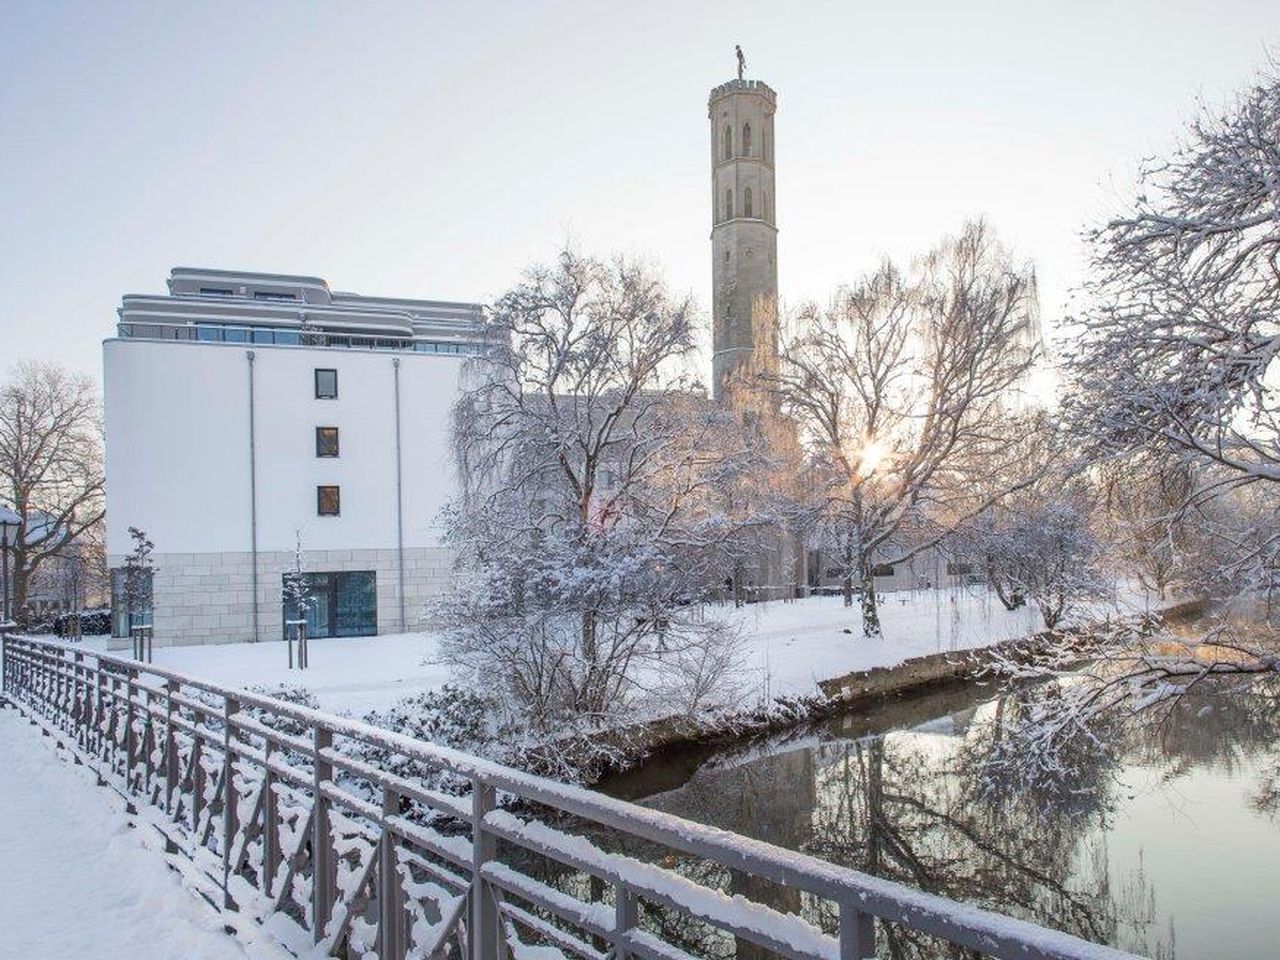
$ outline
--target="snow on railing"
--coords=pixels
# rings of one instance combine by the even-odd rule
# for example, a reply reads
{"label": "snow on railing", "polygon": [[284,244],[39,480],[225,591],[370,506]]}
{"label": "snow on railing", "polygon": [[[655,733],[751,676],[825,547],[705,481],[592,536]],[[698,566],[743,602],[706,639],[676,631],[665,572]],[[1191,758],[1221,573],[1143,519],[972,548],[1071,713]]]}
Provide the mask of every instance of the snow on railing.
{"label": "snow on railing", "polygon": [[[981,956],[1027,960],[1120,960],[1129,954],[661,812],[526,773],[384,729],[118,656],[88,653],[65,644],[4,636],[2,694],[130,801],[138,819],[162,833],[169,850],[195,867],[185,871],[213,899],[258,921],[296,955],[394,958],[452,956],[477,960],[564,958],[674,960],[749,949],[794,960],[853,960],[876,955],[876,921],[922,934]],[[805,916],[717,888],[707,877],[759,892],[763,883],[789,893],[776,900],[803,908]],[[433,772],[464,786],[461,796],[443,792],[428,781]],[[644,859],[610,850],[643,847]]]}

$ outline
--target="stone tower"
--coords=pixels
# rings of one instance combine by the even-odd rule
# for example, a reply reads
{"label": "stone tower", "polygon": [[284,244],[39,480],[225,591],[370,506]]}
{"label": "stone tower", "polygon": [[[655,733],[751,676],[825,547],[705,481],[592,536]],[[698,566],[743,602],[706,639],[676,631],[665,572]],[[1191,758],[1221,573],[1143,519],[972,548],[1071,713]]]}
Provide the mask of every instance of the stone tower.
{"label": "stone tower", "polygon": [[713,397],[724,401],[727,383],[754,356],[768,364],[776,355],[777,282],[774,156],[774,117],[777,94],[763,82],[738,79],[719,85],[711,91],[708,105],[712,157],[713,355]]}

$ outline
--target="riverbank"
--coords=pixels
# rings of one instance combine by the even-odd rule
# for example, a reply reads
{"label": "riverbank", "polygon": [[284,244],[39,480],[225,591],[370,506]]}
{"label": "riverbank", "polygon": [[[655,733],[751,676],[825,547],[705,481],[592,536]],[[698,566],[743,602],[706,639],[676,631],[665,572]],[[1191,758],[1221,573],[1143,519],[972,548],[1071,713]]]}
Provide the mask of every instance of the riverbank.
{"label": "riverbank", "polygon": [[[587,781],[593,784],[642,760],[661,759],[662,755],[689,749],[712,750],[731,741],[767,736],[867,705],[928,693],[951,685],[971,683],[993,662],[1016,648],[1024,650],[1061,638],[1061,633],[1041,631],[992,644],[910,657],[892,665],[872,667],[817,681],[818,694],[784,695],[751,709],[707,714],[696,717],[665,717],[602,733],[593,747],[593,754],[600,755],[599,744],[606,744],[618,758],[611,766],[595,768],[588,763],[582,763]],[[1204,599],[1173,601],[1152,610],[1123,617],[1107,617],[1076,625],[1069,629],[1077,633],[1118,621],[1133,621],[1142,616],[1152,616],[1166,624],[1176,623],[1199,616],[1208,604]],[[567,745],[551,744],[547,752],[563,751]]]}

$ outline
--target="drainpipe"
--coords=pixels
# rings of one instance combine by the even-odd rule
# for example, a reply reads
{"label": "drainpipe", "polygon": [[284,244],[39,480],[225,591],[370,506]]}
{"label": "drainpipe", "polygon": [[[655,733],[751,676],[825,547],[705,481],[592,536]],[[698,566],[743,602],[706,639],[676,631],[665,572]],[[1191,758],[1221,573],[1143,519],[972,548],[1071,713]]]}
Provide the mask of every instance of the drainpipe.
{"label": "drainpipe", "polygon": [[256,443],[255,420],[255,351],[246,351],[248,366],[249,449],[251,516],[251,581],[252,597],[251,602],[254,643],[260,641],[258,599],[259,588],[258,573],[258,537],[256,485]]}
{"label": "drainpipe", "polygon": [[401,424],[400,379],[400,358],[393,358],[395,437],[397,554],[399,611],[399,628],[402,633],[406,631],[405,598],[405,581],[403,519]]}

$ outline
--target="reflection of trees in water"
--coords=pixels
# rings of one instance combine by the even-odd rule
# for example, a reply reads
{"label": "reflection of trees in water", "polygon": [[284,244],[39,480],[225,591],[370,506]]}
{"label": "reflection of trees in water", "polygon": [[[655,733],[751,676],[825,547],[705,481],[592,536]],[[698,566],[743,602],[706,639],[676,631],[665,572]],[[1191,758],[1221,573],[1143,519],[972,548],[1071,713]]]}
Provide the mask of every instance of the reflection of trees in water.
{"label": "reflection of trees in water", "polygon": [[1124,729],[1123,747],[1129,759],[1163,769],[1166,780],[1177,777],[1196,767],[1204,767],[1232,776],[1273,750],[1280,737],[1280,679],[1269,677],[1245,682],[1218,681],[1210,686],[1199,687],[1171,703],[1167,709],[1130,718]]}
{"label": "reflection of trees in water", "polygon": [[[996,699],[976,710],[964,706],[941,726],[951,735],[916,732],[834,741],[701,769],[681,790],[651,799],[650,805],[949,897],[970,902],[1163,960],[1176,956],[1172,928],[1156,928],[1156,893],[1142,861],[1118,874],[1109,867],[1105,829],[1119,796],[1117,775],[1125,764],[1147,766],[1170,778],[1204,765],[1229,777],[1256,769],[1280,741],[1280,678],[1258,686],[1207,688],[1176,701],[1161,718],[1113,718],[1103,730],[1106,750],[1083,749],[1054,787],[1028,790],[992,782],[987,761],[995,752],[1017,746],[1008,742],[1021,706],[1015,695]],[[837,929],[834,905],[712,865],[630,845],[602,844],[676,867],[696,881],[801,915],[833,934]],[[763,952],[697,922],[649,908],[645,924],[693,954],[719,958],[756,958]],[[878,924],[881,955],[908,960],[963,955],[913,931]],[[1258,808],[1280,812],[1280,768],[1258,784]]]}
{"label": "reflection of trees in water", "polygon": [[969,801],[984,801],[997,805],[1033,806],[1042,814],[1056,816],[1095,816],[1100,826],[1113,809],[1115,777],[1118,766],[1118,755],[1112,746],[1114,733],[1112,718],[1097,719],[1089,729],[1082,728],[1050,753],[1035,749],[1035,711],[1060,695],[1056,683],[1045,683],[1006,691],[992,701],[989,716],[972,727],[961,746],[955,769],[962,772]]}
{"label": "reflection of trees in water", "polygon": [[[1116,903],[1109,890],[1103,847],[1081,843],[1091,824],[1084,818],[1042,817],[1028,804],[975,801],[964,775],[949,775],[950,763],[960,756],[953,741],[941,741],[948,756],[938,756],[939,738],[899,735],[825,748],[812,841],[807,849],[815,855],[951,898],[987,906],[1103,942],[1111,942],[1117,926]],[[881,937],[891,957],[937,957],[939,944],[922,934],[886,926]]]}

